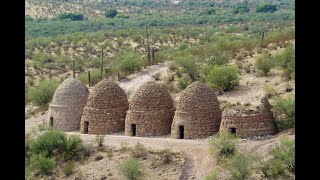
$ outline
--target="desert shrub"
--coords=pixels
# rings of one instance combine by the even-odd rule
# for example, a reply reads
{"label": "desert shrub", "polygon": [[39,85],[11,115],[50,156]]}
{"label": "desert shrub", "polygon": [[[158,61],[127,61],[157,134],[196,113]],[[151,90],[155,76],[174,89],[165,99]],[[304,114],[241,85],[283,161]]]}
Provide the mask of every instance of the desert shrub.
{"label": "desert shrub", "polygon": [[[91,71],[90,72],[90,78],[91,84],[92,86],[98,83],[99,81],[100,83],[101,77],[101,71],[100,69],[96,69]],[[88,79],[88,72],[83,72],[85,73],[81,73],[77,78],[79,80],[83,83],[85,84],[89,84]]]}
{"label": "desert shrub", "polygon": [[261,172],[262,176],[266,178],[275,179],[281,179],[286,178],[288,174],[287,171],[292,172],[296,171],[295,170],[295,144],[294,139],[282,138],[280,141],[280,146],[276,147],[271,150],[271,155],[272,155],[271,159],[266,160],[262,157],[260,156],[256,156],[256,163],[258,171]]}
{"label": "desert shrub", "polygon": [[84,15],[77,13],[62,13],[58,15],[57,18],[58,19],[62,20],[67,19],[71,19],[73,21],[79,21],[84,20]]}
{"label": "desert shrub", "polygon": [[106,136],[102,135],[96,135],[96,139],[95,139],[98,145],[98,147],[102,147],[103,146],[104,138]]}
{"label": "desert shrub", "polygon": [[273,12],[277,11],[277,9],[276,5],[268,4],[260,4],[262,5],[258,5],[256,9],[257,14],[258,13],[263,12]]}
{"label": "desert shrub", "polygon": [[231,179],[238,180],[243,180],[247,179],[250,174],[251,168],[251,157],[247,155],[241,154],[236,154],[231,158],[226,167],[229,172],[231,176]]}
{"label": "desert shrub", "polygon": [[123,152],[128,150],[129,149],[128,144],[128,142],[121,142],[120,145],[120,151]]}
{"label": "desert shrub", "polygon": [[197,80],[197,74],[198,66],[194,57],[192,56],[187,56],[183,57],[183,56],[175,59],[174,61],[178,66],[182,68],[182,73],[187,73],[191,79],[193,81]]}
{"label": "desert shrub", "polygon": [[217,180],[217,173],[214,169],[214,171],[212,171],[203,178],[203,180]]}
{"label": "desert shrub", "polygon": [[187,86],[191,84],[192,82],[191,78],[182,76],[182,77],[177,79],[177,87],[182,90],[184,90]]}
{"label": "desert shrub", "polygon": [[239,6],[234,7],[232,12],[235,14],[239,14],[238,13],[240,14],[249,12],[250,10],[247,6],[243,5],[239,5]]}
{"label": "desert shrub", "polygon": [[261,72],[263,76],[267,76],[267,75],[272,68],[275,67],[275,63],[274,59],[270,56],[266,54],[262,54],[256,61],[255,66],[257,70]]}
{"label": "desert shrub", "polygon": [[78,148],[81,146],[82,142],[81,138],[79,136],[75,135],[71,135],[68,137],[62,132],[58,131],[54,131],[52,130],[50,131],[44,132],[44,133],[35,138],[30,140],[29,148],[31,153],[34,154],[38,154],[43,153],[47,156],[45,157],[50,157],[54,155],[54,151],[56,150],[58,152],[63,155],[64,160],[68,160],[75,156],[77,153]]}
{"label": "desert shrub", "polygon": [[109,9],[111,10],[107,10],[105,13],[105,17],[108,18],[113,18],[118,14],[117,10],[113,9]]}
{"label": "desert shrub", "polygon": [[217,52],[215,53],[209,58],[208,63],[210,66],[217,65],[219,66],[227,64],[229,62],[229,58],[228,55],[227,55],[224,53]]}
{"label": "desert shrub", "polygon": [[285,168],[291,172],[295,172],[295,139],[283,138],[280,140],[280,146],[277,147],[272,150],[271,153],[274,159],[281,161]]}
{"label": "desert shrub", "polygon": [[275,98],[273,105],[273,110],[274,112],[278,117],[277,125],[279,130],[281,131],[290,128],[295,127],[295,99],[293,95],[289,95],[291,96],[281,97]]}
{"label": "desert shrub", "polygon": [[209,85],[210,86],[216,90],[221,91],[229,91],[239,84],[239,70],[237,67],[231,66],[223,66],[219,67],[215,66],[217,67],[213,67],[209,72],[206,78],[206,81]]}
{"label": "desert shrub", "polygon": [[131,150],[131,156],[135,158],[146,157],[147,155],[147,150],[144,145],[138,142],[137,143]]}
{"label": "desert shrub", "polygon": [[74,157],[77,153],[78,148],[82,145],[82,140],[79,135],[70,135],[69,137],[65,138],[62,151],[63,151],[63,156],[65,160],[68,160]]}
{"label": "desert shrub", "polygon": [[160,157],[160,160],[165,164],[169,164],[172,160],[173,152],[172,154],[171,150],[166,148],[167,149],[160,150],[158,153]]}
{"label": "desert shrub", "polygon": [[184,43],[179,46],[179,50],[182,51],[188,48],[188,45],[185,43]]}
{"label": "desert shrub", "polygon": [[74,173],[75,169],[74,162],[73,161],[69,161],[63,166],[62,171],[66,176],[68,176]]}
{"label": "desert shrub", "polygon": [[295,79],[295,48],[292,46],[290,46],[286,48],[282,53],[275,55],[275,58],[278,65],[284,69],[285,73],[286,76],[292,78],[290,79]]}
{"label": "desert shrub", "polygon": [[265,94],[268,98],[272,98],[271,97],[276,95],[277,92],[274,86],[270,85],[265,85],[263,88]]}
{"label": "desert shrub", "polygon": [[51,82],[48,80],[43,80],[41,81],[40,81],[38,86],[36,87],[30,87],[28,90],[28,99],[33,103],[38,106],[43,106],[48,104],[52,99],[53,95],[59,84],[60,83],[56,80],[52,80]]}
{"label": "desert shrub", "polygon": [[117,70],[127,74],[130,73],[132,73],[140,70],[142,66],[143,65],[141,60],[139,54],[138,54],[134,52],[126,51],[127,52],[122,51],[124,52],[119,52],[116,59],[115,64],[113,64]]}
{"label": "desert shrub", "polygon": [[220,132],[212,137],[209,141],[209,149],[210,153],[218,156],[223,158],[225,157],[229,157],[234,154],[236,150],[236,145],[237,141],[236,136],[227,132]]}
{"label": "desert shrub", "polygon": [[130,158],[128,159],[123,161],[120,165],[119,169],[121,174],[125,176],[127,180],[138,180],[140,177],[142,173],[141,171],[141,167],[138,160],[134,158]]}
{"label": "desert shrub", "polygon": [[48,174],[52,172],[52,171],[55,167],[56,163],[53,159],[47,157],[42,153],[38,154],[33,154],[30,159],[30,163],[32,168],[40,171],[40,172],[44,174]]}
{"label": "desert shrub", "polygon": [[52,156],[55,149],[59,149],[59,150],[63,149],[64,145],[64,143],[66,140],[65,134],[59,131],[48,131],[39,136],[34,139],[31,140],[29,145],[30,150],[32,153],[33,154],[38,154],[43,153],[47,156],[46,157]]}

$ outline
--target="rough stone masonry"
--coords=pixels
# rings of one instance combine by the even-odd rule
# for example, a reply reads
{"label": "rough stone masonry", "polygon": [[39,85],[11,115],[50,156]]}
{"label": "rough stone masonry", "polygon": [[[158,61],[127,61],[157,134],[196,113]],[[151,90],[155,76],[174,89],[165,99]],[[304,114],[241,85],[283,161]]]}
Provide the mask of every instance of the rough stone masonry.
{"label": "rough stone masonry", "polygon": [[81,124],[80,133],[91,134],[109,134],[124,131],[124,127],[126,112],[128,109],[128,104],[127,95],[119,85],[113,82],[107,80],[103,80],[94,86],[88,98],[88,102],[84,109],[83,115],[81,119]]}
{"label": "rough stone masonry", "polygon": [[49,106],[49,115],[47,120],[49,125],[56,129],[64,131],[79,131],[80,126],[80,122],[83,111],[83,109],[86,104],[89,92],[86,86],[82,84],[79,80],[72,78],[68,78],[62,82],[56,90],[53,96],[52,102]]}
{"label": "rough stone masonry", "polygon": [[177,108],[174,117],[171,129],[171,138],[178,138],[193,139],[209,137],[218,132],[221,120],[221,111],[219,106],[219,102],[214,92],[206,85],[198,81],[191,83],[182,93],[179,100],[177,104]]}
{"label": "rough stone masonry", "polygon": [[125,124],[125,135],[130,136],[157,136],[169,134],[174,112],[173,102],[169,93],[164,85],[157,83],[153,81],[149,81],[141,85],[134,93],[131,98]]}
{"label": "rough stone masonry", "polygon": [[222,119],[220,127],[220,131],[224,131],[231,132],[235,133],[237,137],[244,138],[252,137],[256,136],[273,135],[278,132],[275,120],[273,114],[271,110],[271,106],[266,97],[261,98],[261,104],[258,110],[254,111],[255,110],[248,110],[239,108],[227,109],[223,111]]}

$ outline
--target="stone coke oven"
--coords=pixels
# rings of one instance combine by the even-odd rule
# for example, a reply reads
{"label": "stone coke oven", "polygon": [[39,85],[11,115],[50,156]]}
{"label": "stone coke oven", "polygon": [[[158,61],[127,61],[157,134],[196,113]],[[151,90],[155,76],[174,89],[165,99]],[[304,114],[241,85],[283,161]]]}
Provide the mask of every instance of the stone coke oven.
{"label": "stone coke oven", "polygon": [[117,84],[113,82],[107,80],[103,80],[93,87],[92,91],[89,96],[87,104],[84,109],[83,115],[81,119],[81,125],[80,132],[86,134],[106,134],[115,133],[119,132],[124,131],[124,127],[126,112],[128,109],[128,103],[127,96],[121,87]]}
{"label": "stone coke oven", "polygon": [[49,114],[47,122],[54,129],[65,131],[79,131],[80,126],[80,122],[83,111],[83,109],[86,104],[89,92],[86,86],[82,84],[79,80],[72,78],[68,78],[61,83],[56,90],[53,96],[52,101],[49,106]]}
{"label": "stone coke oven", "polygon": [[128,109],[125,125],[125,135],[132,136],[158,136],[163,135],[170,134],[170,129],[174,112],[173,102],[169,93],[164,85],[157,83],[153,81],[149,81],[141,85],[132,95],[129,105],[129,111]]}
{"label": "stone coke oven", "polygon": [[171,137],[181,139],[189,139],[204,138],[212,135],[219,131],[219,128],[221,120],[221,112],[218,100],[214,92],[208,86],[198,81],[189,85],[181,94],[180,98],[178,102],[171,129]]}
{"label": "stone coke oven", "polygon": [[277,128],[273,114],[271,110],[271,106],[268,101],[266,97],[263,97],[261,101],[262,102],[258,109],[259,110],[248,110],[240,108],[225,109],[223,112],[222,119],[220,127],[220,131],[225,131],[233,133],[238,137],[243,138],[253,137],[255,136],[274,135],[278,132]]}

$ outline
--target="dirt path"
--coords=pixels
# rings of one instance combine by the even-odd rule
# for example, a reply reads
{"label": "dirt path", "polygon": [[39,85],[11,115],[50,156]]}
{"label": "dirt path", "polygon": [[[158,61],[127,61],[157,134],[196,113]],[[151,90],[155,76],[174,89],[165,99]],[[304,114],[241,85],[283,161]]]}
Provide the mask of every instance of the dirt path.
{"label": "dirt path", "polygon": [[119,86],[124,89],[124,91],[128,94],[130,94],[135,91],[135,89],[145,82],[155,80],[153,76],[154,75],[159,72],[165,71],[168,70],[168,66],[169,62],[163,62],[165,63],[160,63],[156,65],[149,66],[144,70],[140,72],[133,74],[129,75],[127,78],[122,80],[118,82]]}

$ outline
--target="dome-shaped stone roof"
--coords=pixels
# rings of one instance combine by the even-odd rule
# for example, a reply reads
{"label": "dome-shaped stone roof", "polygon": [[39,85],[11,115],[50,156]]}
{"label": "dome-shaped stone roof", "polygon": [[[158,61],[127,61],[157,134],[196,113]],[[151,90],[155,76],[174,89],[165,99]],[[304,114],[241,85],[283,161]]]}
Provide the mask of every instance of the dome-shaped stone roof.
{"label": "dome-shaped stone roof", "polygon": [[88,98],[87,107],[93,108],[96,109],[116,109],[128,107],[128,102],[126,93],[123,90],[119,85],[114,82],[106,80],[102,80],[104,81],[99,82],[92,90]]}
{"label": "dome-shaped stone roof", "polygon": [[163,110],[170,110],[174,108],[173,105],[172,99],[165,86],[161,84],[157,83],[153,81],[148,81],[137,88],[137,89],[132,96],[130,102],[129,106],[129,110],[138,111],[143,111],[152,110],[156,111]]}
{"label": "dome-shaped stone roof", "polygon": [[86,104],[89,93],[89,89],[78,80],[74,78],[70,77],[65,80],[59,85],[54,94],[52,100],[51,104],[53,105],[68,106],[83,106]]}
{"label": "dome-shaped stone roof", "polygon": [[199,81],[196,81],[191,84],[182,92],[179,100],[177,104],[177,111],[182,112],[190,112],[188,113],[194,112],[198,112],[196,113],[203,112],[210,112],[215,111],[216,107],[219,107],[219,103],[217,98],[214,92],[206,85]]}

